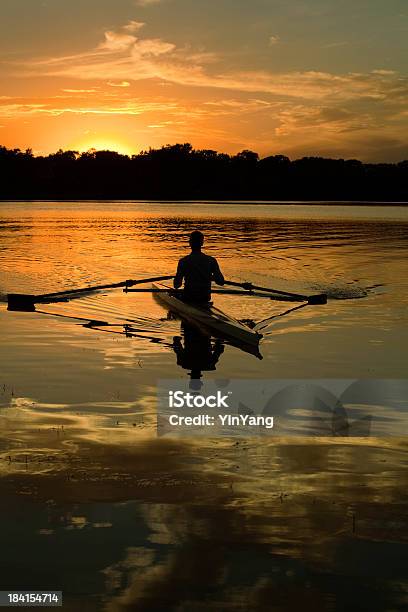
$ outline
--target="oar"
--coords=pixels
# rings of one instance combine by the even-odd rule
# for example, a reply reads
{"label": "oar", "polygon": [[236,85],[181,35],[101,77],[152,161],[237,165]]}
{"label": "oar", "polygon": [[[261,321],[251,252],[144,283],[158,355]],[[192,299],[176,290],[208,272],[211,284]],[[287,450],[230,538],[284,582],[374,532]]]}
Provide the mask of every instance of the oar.
{"label": "oar", "polygon": [[224,281],[224,284],[232,286],[240,287],[249,291],[258,290],[279,295],[285,296],[292,299],[302,301],[306,301],[310,304],[323,304],[327,303],[327,297],[325,294],[305,295],[268,288],[255,285],[249,282],[240,283],[232,281]]}
{"label": "oar", "polygon": [[174,278],[173,274],[165,276],[139,279],[130,279],[118,283],[90,286],[77,289],[69,289],[62,291],[38,295],[26,294],[8,294],[8,310],[16,310],[35,311],[35,303],[41,303],[51,301],[56,298],[70,297],[71,296],[98,290],[106,289],[110,289],[122,287],[129,287],[138,284],[164,280],[168,280]]}

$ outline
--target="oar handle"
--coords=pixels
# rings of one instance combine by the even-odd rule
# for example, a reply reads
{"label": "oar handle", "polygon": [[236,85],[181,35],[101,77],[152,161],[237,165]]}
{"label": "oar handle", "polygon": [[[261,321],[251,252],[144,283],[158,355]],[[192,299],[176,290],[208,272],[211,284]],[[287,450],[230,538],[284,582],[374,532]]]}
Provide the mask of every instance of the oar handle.
{"label": "oar handle", "polygon": [[123,289],[123,292],[128,293],[167,293],[170,291],[174,291],[170,288],[142,288],[130,289],[127,288]]}
{"label": "oar handle", "polygon": [[250,282],[238,283],[239,282],[229,281],[225,280],[224,283],[226,285],[234,286],[242,288],[247,290],[250,291],[255,288]]}
{"label": "oar handle", "polygon": [[154,277],[134,280],[130,279],[124,282],[125,288],[125,292],[127,287],[131,287],[135,285],[140,284],[151,282],[155,282],[165,280],[169,280],[174,278],[174,275],[168,275],[166,276]]}

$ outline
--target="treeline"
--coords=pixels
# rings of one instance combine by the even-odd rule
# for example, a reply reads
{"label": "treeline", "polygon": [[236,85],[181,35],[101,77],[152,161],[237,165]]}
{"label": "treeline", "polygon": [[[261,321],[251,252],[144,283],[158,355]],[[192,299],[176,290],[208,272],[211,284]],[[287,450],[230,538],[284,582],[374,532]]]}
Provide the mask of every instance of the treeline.
{"label": "treeline", "polygon": [[34,156],[31,150],[8,149],[0,146],[0,199],[211,199],[310,200],[353,200],[408,201],[408,160],[393,164],[389,163],[365,164],[357,160],[329,159],[318,157],[305,157],[292,161],[287,156],[275,155],[260,159],[257,153],[247,150],[232,156],[211,150],[194,150],[190,144],[175,144],[145,151],[131,157],[110,151],[89,151],[81,154],[75,151],[62,151],[46,156]]}

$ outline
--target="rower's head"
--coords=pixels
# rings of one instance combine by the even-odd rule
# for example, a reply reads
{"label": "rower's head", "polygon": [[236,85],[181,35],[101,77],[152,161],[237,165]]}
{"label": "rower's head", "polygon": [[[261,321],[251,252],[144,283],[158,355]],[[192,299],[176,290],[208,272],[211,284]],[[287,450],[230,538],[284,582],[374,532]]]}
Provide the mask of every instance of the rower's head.
{"label": "rower's head", "polygon": [[190,246],[193,251],[200,251],[204,243],[204,234],[198,230],[194,230],[190,235],[189,242]]}

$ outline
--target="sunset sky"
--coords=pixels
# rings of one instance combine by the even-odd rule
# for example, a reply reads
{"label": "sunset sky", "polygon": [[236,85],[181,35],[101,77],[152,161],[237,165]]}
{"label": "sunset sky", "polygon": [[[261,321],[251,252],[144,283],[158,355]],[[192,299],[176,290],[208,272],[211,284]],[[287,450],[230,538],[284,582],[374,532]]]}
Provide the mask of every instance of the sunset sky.
{"label": "sunset sky", "polygon": [[0,144],[8,147],[31,148],[36,154],[54,152],[59,148],[80,150],[107,148],[129,153],[169,143],[191,142],[195,148],[210,148],[234,154],[247,147],[264,155],[283,153],[292,157],[315,155],[356,158],[372,161],[397,161],[408,158],[408,0],[0,0]]}

